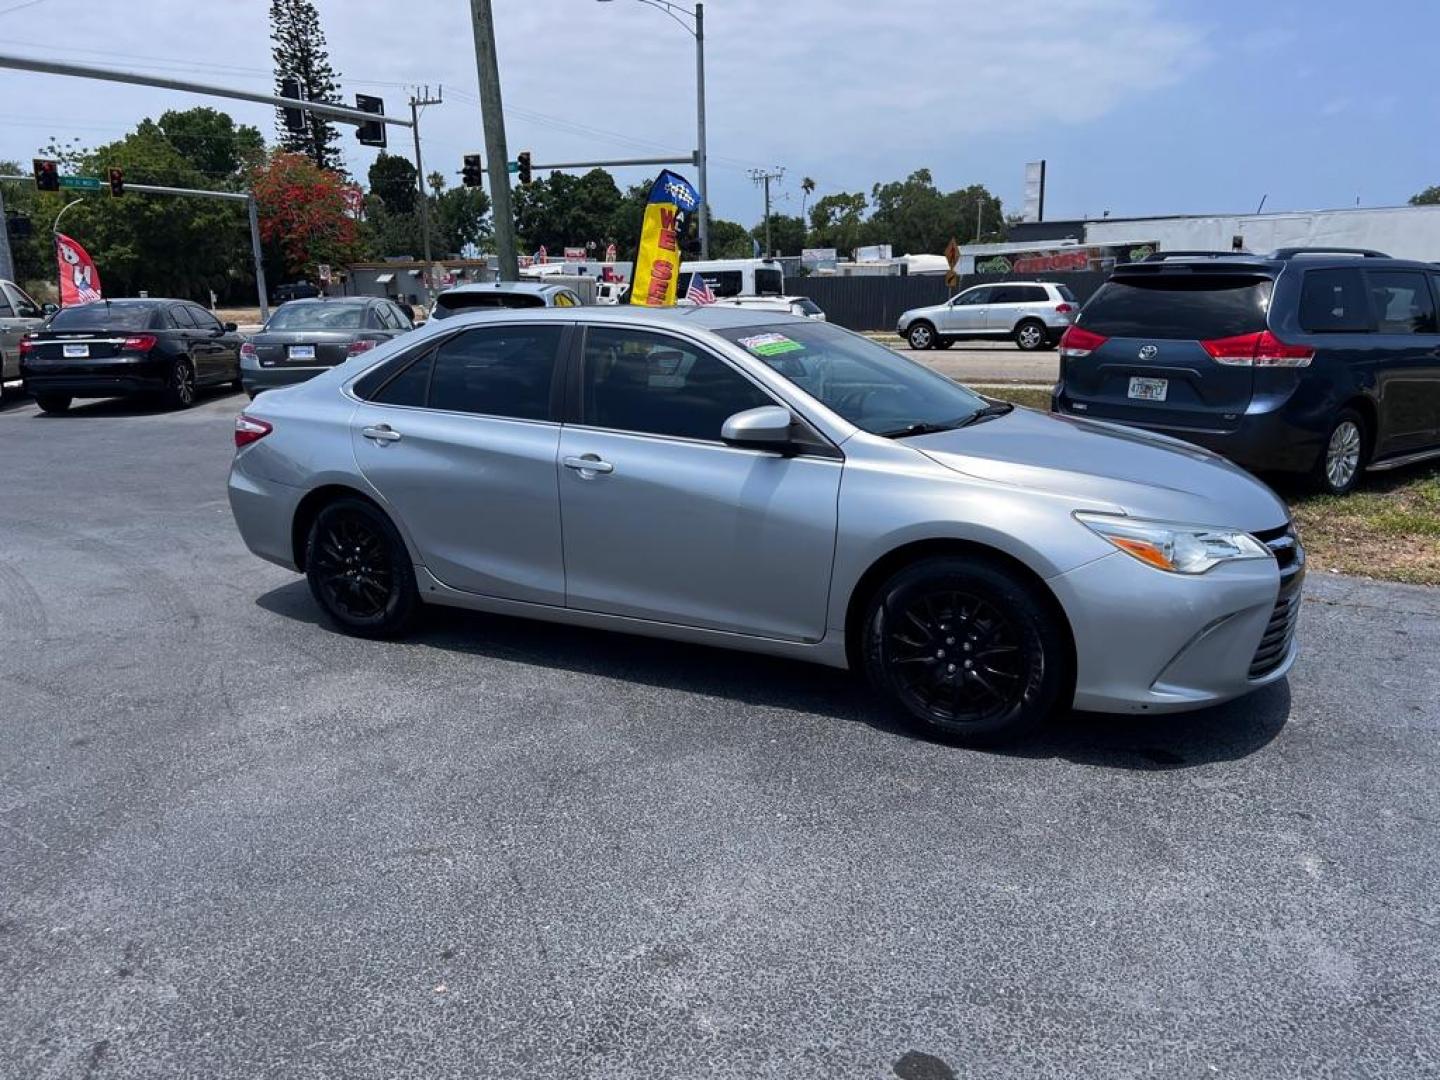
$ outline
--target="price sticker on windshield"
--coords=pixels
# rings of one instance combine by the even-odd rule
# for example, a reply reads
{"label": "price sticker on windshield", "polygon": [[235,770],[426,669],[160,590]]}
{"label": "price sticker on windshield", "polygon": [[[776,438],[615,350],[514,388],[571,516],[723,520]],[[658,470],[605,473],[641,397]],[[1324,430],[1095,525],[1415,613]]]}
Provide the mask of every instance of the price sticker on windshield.
{"label": "price sticker on windshield", "polygon": [[740,344],[758,356],[767,357],[798,351],[804,351],[805,346],[781,334],[771,332],[738,339]]}

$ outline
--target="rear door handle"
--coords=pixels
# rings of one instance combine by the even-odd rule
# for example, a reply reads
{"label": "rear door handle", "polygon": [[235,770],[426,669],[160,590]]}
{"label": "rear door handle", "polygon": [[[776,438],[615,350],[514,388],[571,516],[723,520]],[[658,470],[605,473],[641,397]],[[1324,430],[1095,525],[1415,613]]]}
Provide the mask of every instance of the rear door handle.
{"label": "rear door handle", "polygon": [[605,474],[613,472],[613,465],[592,454],[581,456],[566,456],[561,460],[565,467],[576,470],[582,473]]}
{"label": "rear door handle", "polygon": [[363,428],[361,434],[366,438],[381,444],[398,441],[402,438],[401,434],[393,429],[387,424],[380,424]]}

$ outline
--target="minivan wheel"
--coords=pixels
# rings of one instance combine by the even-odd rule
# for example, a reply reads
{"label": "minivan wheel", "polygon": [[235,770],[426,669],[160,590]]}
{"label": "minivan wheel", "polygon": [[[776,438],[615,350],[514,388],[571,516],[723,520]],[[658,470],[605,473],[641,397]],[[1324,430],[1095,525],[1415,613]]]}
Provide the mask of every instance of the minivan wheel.
{"label": "minivan wheel", "polygon": [[998,564],[955,557],[930,558],[900,571],[880,588],[871,602],[864,622],[863,657],[867,679],[902,717],[925,732],[962,745],[981,746],[1010,741],[1035,728],[1056,709],[1068,678],[1065,639],[1053,613],[1031,585]]}
{"label": "minivan wheel", "polygon": [[1047,331],[1044,324],[1036,320],[1027,320],[1020,323],[1014,331],[1014,339],[1017,346],[1023,351],[1034,351],[1042,349],[1045,345],[1047,340]]}
{"label": "minivan wheel", "polygon": [[933,347],[935,343],[935,333],[933,327],[924,322],[919,322],[911,326],[907,334],[907,340],[912,350],[927,350]]}
{"label": "minivan wheel", "polygon": [[407,548],[392,523],[378,508],[363,500],[346,498],[327,504],[315,518],[308,536],[305,560],[306,575],[314,599],[337,625],[348,632],[362,637],[381,638],[398,636],[407,629],[421,604]]}
{"label": "minivan wheel", "polygon": [[1315,467],[1312,478],[1317,487],[1323,492],[1334,495],[1346,495],[1357,486],[1365,465],[1366,451],[1366,431],[1364,421],[1354,410],[1345,409],[1337,415]]}
{"label": "minivan wheel", "polygon": [[35,402],[41,410],[48,414],[57,414],[66,412],[72,404],[72,397],[65,395],[43,394],[35,394]]}

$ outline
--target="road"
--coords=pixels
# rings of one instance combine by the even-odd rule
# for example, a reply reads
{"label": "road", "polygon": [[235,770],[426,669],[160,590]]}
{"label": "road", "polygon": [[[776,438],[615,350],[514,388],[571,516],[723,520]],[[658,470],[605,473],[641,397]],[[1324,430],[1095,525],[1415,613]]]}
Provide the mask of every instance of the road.
{"label": "road", "polygon": [[876,717],[845,674],[786,662],[490,617],[436,612],[414,639],[393,645],[345,638],[319,622],[303,581],[244,552],[223,497],[235,395],[178,414],[100,403],[49,419],[24,402],[0,412],[0,1077],[339,1077],[894,1078],[1435,1076],[1440,1063],[1440,785],[1440,593],[1325,576],[1312,582],[1301,629],[1302,656],[1288,684],[1190,718],[1064,717],[1034,743],[1008,752],[974,753],[924,742]]}
{"label": "road", "polygon": [[914,351],[895,335],[870,335],[904,355],[926,362],[944,374],[963,383],[1023,383],[1048,386],[1055,384],[1059,373],[1058,354],[1054,349],[1028,353],[1020,351],[1012,342],[976,342],[958,343],[947,350]]}

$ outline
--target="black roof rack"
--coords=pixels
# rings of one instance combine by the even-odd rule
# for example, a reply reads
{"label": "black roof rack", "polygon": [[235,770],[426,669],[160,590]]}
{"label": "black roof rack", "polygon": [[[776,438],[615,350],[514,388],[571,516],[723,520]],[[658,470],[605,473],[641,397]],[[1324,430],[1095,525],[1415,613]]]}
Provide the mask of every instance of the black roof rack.
{"label": "black roof rack", "polygon": [[1142,262],[1163,262],[1170,259],[1183,258],[1210,258],[1253,257],[1253,253],[1242,250],[1171,250],[1158,251],[1146,256]]}
{"label": "black roof rack", "polygon": [[1352,248],[1344,247],[1283,247],[1272,252],[1269,257],[1276,260],[1287,260],[1297,256],[1312,255],[1346,255],[1367,258],[1391,258],[1389,254],[1371,249]]}

